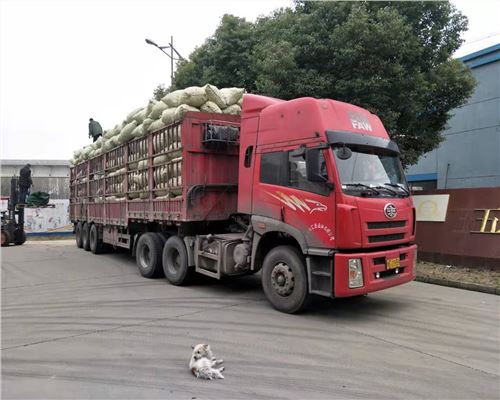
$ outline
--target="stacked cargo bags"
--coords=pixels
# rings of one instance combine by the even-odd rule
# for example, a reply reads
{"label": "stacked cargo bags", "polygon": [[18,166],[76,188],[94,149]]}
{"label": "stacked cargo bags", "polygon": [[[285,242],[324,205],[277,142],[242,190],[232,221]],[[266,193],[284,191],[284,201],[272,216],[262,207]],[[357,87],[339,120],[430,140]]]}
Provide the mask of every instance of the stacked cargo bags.
{"label": "stacked cargo bags", "polygon": [[211,113],[240,114],[244,89],[238,88],[228,88],[220,89],[208,84],[203,87],[191,87],[169,93],[159,101],[152,100],[144,107],[135,109],[129,113],[124,121],[113,128],[105,131],[102,137],[92,144],[74,152],[72,163],[76,164],[99,155],[133,139],[143,137],[148,133],[159,129],[183,118],[187,111],[199,111]]}
{"label": "stacked cargo bags", "polygon": [[[107,152],[124,143],[145,137],[143,141],[137,140],[129,146],[128,169],[124,164],[123,152],[118,152],[109,158],[116,162],[107,168],[117,168],[106,174],[106,201],[121,201],[127,197],[132,200],[149,198],[148,161],[148,148],[145,136],[149,133],[171,125],[167,130],[153,134],[153,196],[158,199],[176,197],[182,193],[182,172],[181,125],[173,123],[182,120],[188,111],[200,111],[210,113],[240,114],[244,89],[232,88],[219,89],[211,84],[203,87],[192,87],[167,94],[159,101],[152,100],[144,107],[136,109],[129,113],[123,122],[108,130],[94,143],[74,153],[72,164],[78,164]],[[126,174],[128,177],[128,191],[124,186]],[[95,201],[100,201],[104,197],[96,197]]]}

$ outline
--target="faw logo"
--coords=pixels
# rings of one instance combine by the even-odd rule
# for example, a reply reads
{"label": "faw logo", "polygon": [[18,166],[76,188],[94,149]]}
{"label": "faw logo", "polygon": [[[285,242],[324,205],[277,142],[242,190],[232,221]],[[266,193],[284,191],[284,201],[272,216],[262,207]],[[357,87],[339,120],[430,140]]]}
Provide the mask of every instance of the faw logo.
{"label": "faw logo", "polygon": [[299,209],[302,213],[307,211],[311,214],[316,211],[323,212],[327,210],[327,206],[315,200],[309,199],[301,199],[293,195],[288,195],[282,192],[278,191],[274,194],[266,191],[265,193],[278,200],[282,203],[290,208],[295,211]]}
{"label": "faw logo", "polygon": [[372,131],[372,128],[368,118],[365,116],[359,113],[351,111],[347,111],[352,124],[353,128],[360,130]]}

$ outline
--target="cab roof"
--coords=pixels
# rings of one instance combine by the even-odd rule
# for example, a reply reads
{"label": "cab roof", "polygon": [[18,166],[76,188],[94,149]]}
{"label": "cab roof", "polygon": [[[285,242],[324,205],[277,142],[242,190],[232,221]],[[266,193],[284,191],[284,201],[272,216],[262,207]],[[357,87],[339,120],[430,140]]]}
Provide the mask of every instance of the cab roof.
{"label": "cab roof", "polygon": [[259,143],[263,144],[286,140],[320,136],[326,140],[326,130],[357,133],[390,140],[388,134],[379,118],[367,110],[357,106],[343,102],[329,99],[315,99],[311,97],[307,97],[286,101],[263,96],[251,95],[244,95],[242,119],[260,115],[259,132]]}

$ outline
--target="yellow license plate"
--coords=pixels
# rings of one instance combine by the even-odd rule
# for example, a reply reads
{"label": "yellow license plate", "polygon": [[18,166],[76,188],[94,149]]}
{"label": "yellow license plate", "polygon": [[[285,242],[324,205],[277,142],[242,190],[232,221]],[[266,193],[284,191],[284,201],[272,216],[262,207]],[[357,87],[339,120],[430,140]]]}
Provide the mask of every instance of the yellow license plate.
{"label": "yellow license plate", "polygon": [[397,258],[387,259],[386,262],[386,268],[389,269],[399,268],[400,266],[400,261],[399,257]]}

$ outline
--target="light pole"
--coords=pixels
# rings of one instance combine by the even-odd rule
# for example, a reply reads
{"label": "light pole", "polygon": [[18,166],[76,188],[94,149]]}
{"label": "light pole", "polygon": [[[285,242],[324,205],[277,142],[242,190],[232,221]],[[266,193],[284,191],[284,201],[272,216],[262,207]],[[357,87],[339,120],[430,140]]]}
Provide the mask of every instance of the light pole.
{"label": "light pole", "polygon": [[[169,42],[168,45],[164,46],[160,46],[153,41],[149,39],[145,39],[146,43],[148,44],[156,47],[169,57],[171,61],[171,84],[172,86],[173,78],[174,60],[178,60],[177,61],[181,60],[185,60],[175,48],[173,45],[173,36],[171,36],[170,44]],[[164,50],[169,49],[170,49],[170,54]],[[174,57],[174,52],[179,57],[177,58]]]}

